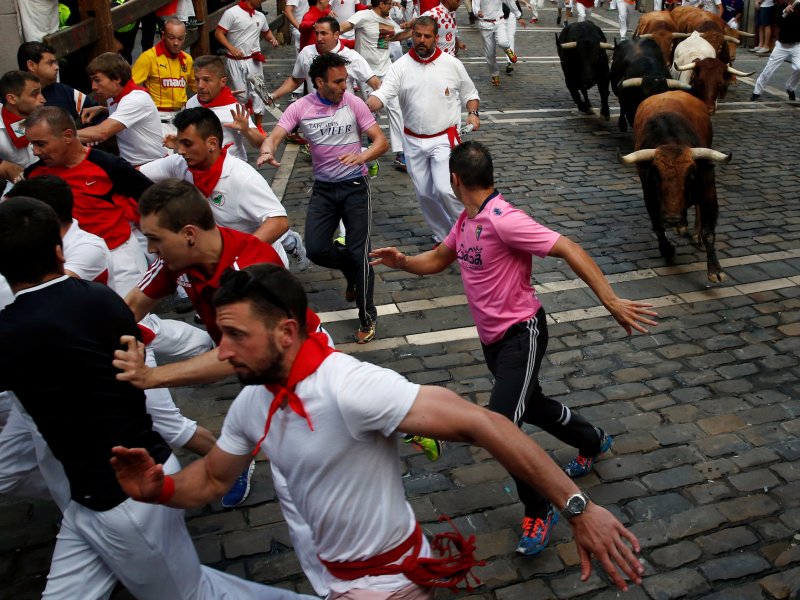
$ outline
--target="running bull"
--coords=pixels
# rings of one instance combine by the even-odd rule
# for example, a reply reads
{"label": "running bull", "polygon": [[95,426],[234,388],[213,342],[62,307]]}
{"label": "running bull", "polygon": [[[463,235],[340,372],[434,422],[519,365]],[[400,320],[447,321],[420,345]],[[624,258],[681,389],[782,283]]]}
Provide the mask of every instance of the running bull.
{"label": "running bull", "polygon": [[556,45],[567,87],[580,112],[591,114],[591,106],[587,93],[589,88],[596,85],[601,99],[601,115],[609,121],[610,113],[608,102],[609,92],[609,70],[608,59],[605,51],[613,49],[613,45],[606,42],[605,36],[601,29],[593,23],[587,21],[566,25],[556,37]]}
{"label": "running bull", "polygon": [[642,184],[644,200],[654,230],[658,238],[660,255],[668,259],[674,256],[675,248],[666,238],[665,227],[677,227],[680,233],[685,234],[688,228],[687,209],[695,205],[694,243],[699,246],[701,241],[706,248],[708,280],[715,284],[726,279],[716,255],[715,246],[715,228],[719,212],[715,180],[715,162],[730,162],[731,155],[711,149],[713,133],[709,114],[703,102],[691,95],[681,91],[673,91],[648,98],[641,103],[634,122],[634,152],[619,158],[625,164],[635,164]]}

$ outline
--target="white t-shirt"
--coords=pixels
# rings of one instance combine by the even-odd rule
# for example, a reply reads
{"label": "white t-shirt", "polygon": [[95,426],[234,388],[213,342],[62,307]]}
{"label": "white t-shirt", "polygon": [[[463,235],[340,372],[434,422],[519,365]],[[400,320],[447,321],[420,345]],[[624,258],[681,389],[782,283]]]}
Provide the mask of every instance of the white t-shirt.
{"label": "white t-shirt", "polygon": [[[228,127],[224,127],[225,124],[235,122],[230,112],[236,110],[237,102],[232,104],[223,106],[217,106],[209,108],[216,114],[223,126],[223,145],[233,144],[228,150],[229,154],[243,161],[247,162],[247,151],[246,142],[244,134],[234,129]],[[199,101],[197,94],[189,99],[186,105],[186,109],[202,106]],[[249,120],[249,127],[254,129],[255,125],[250,117]]]}
{"label": "white t-shirt", "polygon": [[108,277],[111,270],[111,254],[105,242],[102,238],[80,229],[78,221],[73,218],[73,223],[63,237],[63,249],[65,260],[64,268],[76,274],[81,279],[109,284]]}
{"label": "white t-shirt", "polygon": [[163,138],[161,121],[156,105],[148,92],[136,89],[125,95],[117,105],[112,98],[108,100],[109,117],[125,126],[123,130],[116,134],[120,155],[124,159],[136,166],[164,157],[167,153],[162,143]]}
{"label": "white t-shirt", "polygon": [[225,11],[220,20],[218,26],[226,32],[227,39],[233,46],[242,51],[246,56],[260,51],[260,40],[263,32],[269,31],[269,25],[264,14],[257,11],[251,16],[237,5]]}
{"label": "white t-shirt", "polygon": [[4,276],[0,275],[0,310],[1,310],[14,301],[14,295],[9,286]]}
{"label": "white t-shirt", "polygon": [[28,42],[35,41],[42,41],[44,36],[56,32],[59,27],[59,21],[58,0],[18,0],[16,3],[23,33],[24,41]]}
{"label": "white t-shirt", "polygon": [[398,97],[405,127],[418,134],[435,134],[459,123],[461,104],[480,97],[460,60],[443,52],[439,57],[428,63],[418,63],[408,53],[394,63],[384,79],[380,89],[371,93],[386,105],[391,98]]}
{"label": "white t-shirt", "polygon": [[[482,11],[483,15],[481,22],[486,21],[496,21],[503,19],[502,0],[473,0],[473,11],[475,15]],[[486,23],[489,25],[494,25],[494,23]]]}
{"label": "white t-shirt", "polygon": [[387,29],[393,29],[397,34],[403,30],[391,19],[378,16],[374,10],[369,9],[354,13],[347,21],[352,24],[356,34],[356,50],[368,63],[379,77],[383,77],[387,72],[392,64],[388,47],[388,40],[385,45],[382,40],[379,47],[379,25]]}
{"label": "white t-shirt", "polygon": [[[298,24],[302,22],[303,18],[310,8],[308,0],[286,0],[286,6],[294,6],[294,16]],[[342,19],[338,19],[341,21]]]}
{"label": "white t-shirt", "polygon": [[[226,155],[223,165],[221,176],[212,193],[208,198],[217,224],[246,233],[253,233],[269,217],[287,217],[286,211],[271,189],[266,180],[249,164],[231,155]],[[183,157],[175,154],[144,165],[139,169],[145,176],[155,182],[170,178],[182,179],[193,183],[193,177]],[[288,259],[280,241],[271,244],[287,265]]]}
{"label": "white t-shirt", "polygon": [[[362,86],[375,75],[374,70],[360,54],[339,42],[339,46],[331,51],[343,56],[350,61],[346,68],[348,73],[347,86],[348,92],[353,93],[353,85],[356,81]],[[298,55],[291,76],[296,79],[306,79],[309,91],[314,90],[313,82],[308,75],[311,63],[319,55],[316,45],[312,44],[302,49]]]}
{"label": "white t-shirt", "polygon": [[[315,373],[299,383],[296,390],[315,429],[311,432],[305,420],[290,410],[282,409],[275,412],[268,435],[262,445],[263,452],[285,478],[286,490],[301,517],[310,528],[315,551],[323,560],[344,561],[359,560],[379,554],[397,546],[409,536],[415,526],[415,515],[406,500],[399,467],[396,430],[408,413],[420,388],[393,371],[362,362],[343,353],[334,353],[323,362]],[[242,390],[227,413],[218,445],[223,451],[239,456],[251,453],[263,434],[272,395],[264,386],[249,386]],[[409,584],[403,575],[362,578],[354,581],[339,580],[326,571],[327,587],[334,592],[344,592],[353,588],[367,588],[384,591],[397,590]],[[426,543],[422,555],[427,557],[430,553]]]}
{"label": "white t-shirt", "polygon": [[[13,143],[6,129],[4,122],[0,118],[0,159],[12,162],[17,164],[24,168],[32,164],[37,160],[33,153],[32,148],[29,144],[21,148],[17,148]],[[17,137],[24,135],[25,130],[24,125],[24,121],[19,121],[13,125]]]}

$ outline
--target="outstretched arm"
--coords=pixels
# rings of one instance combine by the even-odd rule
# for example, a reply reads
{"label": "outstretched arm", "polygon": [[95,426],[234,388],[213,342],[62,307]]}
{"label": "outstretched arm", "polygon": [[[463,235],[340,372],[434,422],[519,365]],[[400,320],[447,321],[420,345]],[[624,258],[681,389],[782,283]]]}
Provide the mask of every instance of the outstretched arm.
{"label": "outstretched arm", "polygon": [[[462,399],[452,391],[440,387],[422,386],[410,410],[397,429],[405,433],[447,440],[469,442],[488,450],[504,467],[547,497],[559,510],[565,506],[568,498],[580,490],[551,459],[544,450],[507,418]],[[585,512],[569,520],[581,558],[581,578],[586,582],[591,572],[590,556],[596,556],[615,584],[622,590],[627,590],[627,584],[621,575],[620,570],[632,581],[639,585],[643,568],[633,553],[641,550],[638,541],[609,511],[590,502]]]}
{"label": "outstretched arm", "polygon": [[259,155],[257,159],[257,166],[261,166],[266,163],[278,168],[280,164],[275,157],[275,149],[283,142],[287,135],[287,131],[281,127],[275,126],[270,134],[261,145]]}
{"label": "outstretched arm", "polygon": [[403,270],[412,274],[423,275],[438,273],[442,271],[456,259],[456,252],[442,243],[432,250],[413,256],[408,256],[393,247],[375,249],[369,255],[375,259],[369,263],[374,266],[382,264],[391,268]]}
{"label": "outstretched arm", "polygon": [[551,249],[549,255],[564,259],[570,267],[592,290],[606,308],[630,336],[633,329],[643,333],[649,332],[642,324],[656,326],[657,322],[647,317],[656,317],[657,313],[651,310],[652,304],[619,298],[593,259],[577,244],[562,235]]}

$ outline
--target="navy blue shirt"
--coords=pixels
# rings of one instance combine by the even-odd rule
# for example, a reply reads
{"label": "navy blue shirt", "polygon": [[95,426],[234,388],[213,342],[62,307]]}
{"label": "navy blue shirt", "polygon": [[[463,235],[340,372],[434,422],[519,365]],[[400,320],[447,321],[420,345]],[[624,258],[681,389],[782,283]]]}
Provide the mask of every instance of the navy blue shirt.
{"label": "navy blue shirt", "polygon": [[[83,108],[97,106],[97,102],[88,96],[63,83],[57,82],[42,89],[42,93],[48,106],[57,106],[66,109],[75,120],[79,119],[80,112]],[[100,121],[96,119],[93,125]]]}

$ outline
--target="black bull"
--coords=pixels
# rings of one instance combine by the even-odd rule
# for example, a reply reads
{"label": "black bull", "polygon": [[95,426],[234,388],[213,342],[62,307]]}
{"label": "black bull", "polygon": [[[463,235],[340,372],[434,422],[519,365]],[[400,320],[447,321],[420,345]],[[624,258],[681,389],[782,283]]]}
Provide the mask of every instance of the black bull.
{"label": "black bull", "polygon": [[566,25],[556,37],[556,45],[567,87],[580,112],[591,114],[591,106],[587,93],[589,88],[596,85],[601,99],[601,113],[606,121],[611,117],[608,103],[609,91],[609,66],[606,51],[612,49],[612,45],[607,43],[605,36],[599,27],[588,21]]}

